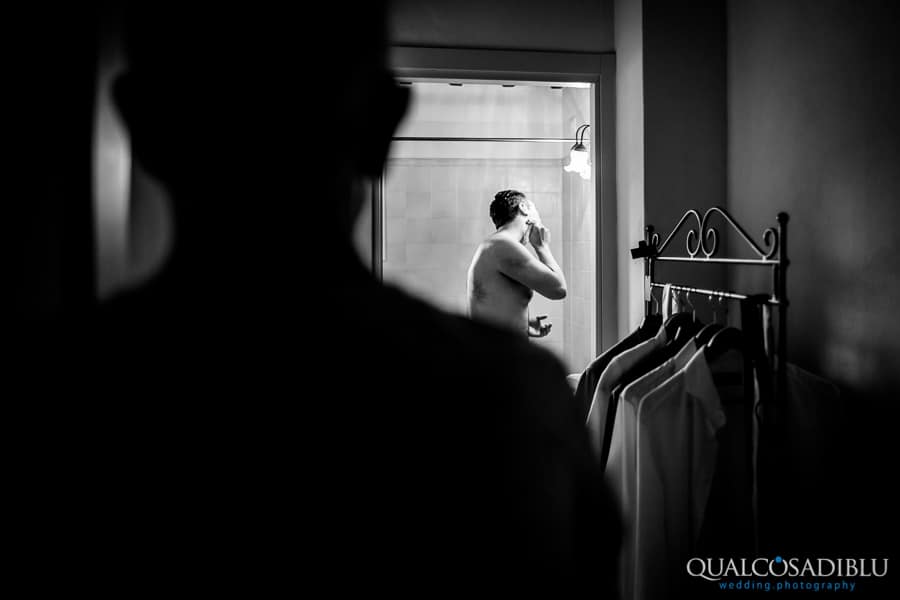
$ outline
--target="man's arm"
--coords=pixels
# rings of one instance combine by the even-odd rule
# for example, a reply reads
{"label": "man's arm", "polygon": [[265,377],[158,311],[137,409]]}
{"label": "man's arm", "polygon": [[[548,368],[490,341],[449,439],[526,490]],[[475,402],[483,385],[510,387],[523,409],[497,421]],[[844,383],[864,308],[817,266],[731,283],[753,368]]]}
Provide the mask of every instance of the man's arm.
{"label": "man's arm", "polygon": [[541,224],[539,220],[535,223],[533,223],[529,230],[529,240],[536,252],[541,262],[553,271],[558,274],[562,282],[562,297],[566,296],[566,284],[562,270],[554,258],[550,249],[550,234],[549,230]]}
{"label": "man's arm", "polygon": [[535,249],[540,260],[536,259],[523,245],[511,240],[502,239],[497,241],[497,249],[499,257],[498,266],[500,272],[533,290],[550,299],[557,300],[565,298],[567,292],[565,279],[548,246],[543,244]]}

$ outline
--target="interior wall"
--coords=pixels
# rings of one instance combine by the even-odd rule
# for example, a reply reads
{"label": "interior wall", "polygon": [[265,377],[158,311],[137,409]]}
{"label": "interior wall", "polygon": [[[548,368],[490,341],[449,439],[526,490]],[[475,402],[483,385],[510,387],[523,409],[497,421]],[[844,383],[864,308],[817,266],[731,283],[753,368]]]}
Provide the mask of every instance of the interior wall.
{"label": "interior wall", "polygon": [[617,224],[618,338],[622,338],[640,323],[643,313],[643,270],[641,261],[631,260],[628,247],[643,238],[644,218],[644,98],[642,0],[615,0],[616,89],[616,140]]}
{"label": "interior wall", "polygon": [[[811,526],[830,524],[820,541],[839,540],[844,551],[871,552],[896,546],[894,532],[883,517],[895,510],[895,496],[886,489],[883,459],[889,455],[900,383],[900,323],[894,310],[900,293],[900,238],[895,233],[900,217],[900,43],[896,31],[900,10],[896,2],[821,0],[728,2],[728,208],[754,232],[771,225],[778,210],[790,214],[788,289],[789,301],[788,360],[839,383],[847,410],[837,430],[817,433],[834,444],[836,460],[828,470],[847,483],[805,493],[803,507],[816,516]],[[737,276],[734,285],[752,283],[747,276]]]}
{"label": "interior wall", "polygon": [[[725,4],[696,1],[676,3],[655,0],[643,3],[644,150],[645,168],[644,199],[646,224],[653,225],[663,239],[670,233],[687,209],[696,209],[702,215],[706,209],[726,204],[726,111]],[[719,265],[702,266],[673,263],[658,263],[655,274],[658,280],[721,289],[725,283],[725,270]],[[688,228],[684,227],[673,240],[667,255],[687,256],[685,243]],[[720,220],[711,222],[724,237],[727,231]],[[721,243],[720,256],[724,256],[725,247]],[[697,229],[695,222],[688,221],[692,228]]]}
{"label": "interior wall", "polygon": [[390,30],[393,45],[494,49],[587,52],[607,52],[613,50],[613,0],[559,0],[552,2],[536,0],[493,0],[489,2],[473,0],[458,0],[451,3],[438,0],[395,0],[391,3]]}
{"label": "interior wall", "polygon": [[[654,0],[618,0],[615,5],[615,33],[617,64],[617,116],[616,120],[619,300],[619,336],[624,336],[639,324],[644,314],[643,261],[632,259],[628,250],[644,237],[644,225],[653,225],[664,239],[687,209],[701,210],[725,204],[726,184],[725,10],[723,5],[695,1],[676,4]],[[659,264],[655,279],[705,287],[722,288],[725,282],[725,271],[717,266],[692,267]],[[674,240],[670,255],[685,255],[686,227]]]}

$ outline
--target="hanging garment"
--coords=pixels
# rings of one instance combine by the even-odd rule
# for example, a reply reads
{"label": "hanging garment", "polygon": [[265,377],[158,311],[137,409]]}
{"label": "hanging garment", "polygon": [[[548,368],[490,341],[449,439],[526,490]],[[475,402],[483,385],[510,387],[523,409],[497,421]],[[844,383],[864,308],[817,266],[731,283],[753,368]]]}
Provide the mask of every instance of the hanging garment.
{"label": "hanging garment", "polygon": [[633,575],[634,587],[633,598],[664,598],[680,589],[671,571],[675,558],[684,555],[698,537],[714,473],[717,448],[716,433],[725,425],[725,418],[711,374],[702,352],[696,352],[685,368],[664,385],[658,387],[645,397],[638,407],[636,431],[638,495],[636,501]]}
{"label": "hanging garment", "polygon": [[604,448],[608,448],[608,444],[605,440],[610,424],[606,423],[610,417],[611,403],[611,391],[625,373],[646,356],[662,348],[665,340],[664,330],[660,329],[657,335],[625,351],[611,360],[602,373],[594,394],[586,422],[591,448],[603,468],[606,458],[604,454]]}
{"label": "hanging garment", "polygon": [[691,339],[673,358],[628,385],[620,395],[620,405],[615,417],[609,455],[604,476],[613,498],[618,505],[623,522],[624,534],[620,561],[622,565],[620,580],[626,599],[632,597],[634,585],[633,578],[634,552],[636,533],[634,517],[636,504],[637,484],[636,414],[640,400],[647,394],[681,369],[690,361],[698,348]]}
{"label": "hanging garment", "polygon": [[[613,391],[613,397],[617,399],[624,388],[636,380],[646,375],[672,358],[692,340],[694,335],[704,326],[699,322],[694,320],[690,313],[678,313],[671,316],[663,325],[666,329],[666,335],[668,340],[661,350],[649,354],[637,362],[622,375]],[[682,325],[675,326],[680,320]]]}
{"label": "hanging garment", "polygon": [[582,373],[578,380],[575,390],[576,403],[584,421],[586,421],[590,410],[597,384],[604,370],[615,357],[654,336],[657,332],[662,321],[661,315],[648,315],[640,327],[596,358]]}
{"label": "hanging garment", "polygon": [[[697,322],[693,321],[693,317],[687,313],[680,313],[669,318],[670,320],[685,316],[690,322],[678,328],[678,335],[664,344],[664,346],[646,355],[631,366],[621,376],[609,396],[607,416],[605,423],[604,446],[601,453],[601,468],[605,468],[608,459],[612,437],[612,429],[614,425],[622,391],[630,384],[654,370],[675,356],[689,341],[693,340],[693,334],[702,326]],[[668,322],[663,325],[667,331],[660,331],[659,335],[672,337],[674,333],[669,331]]]}
{"label": "hanging garment", "polygon": [[[708,552],[726,545],[753,550],[752,478],[746,406],[754,401],[746,399],[745,381],[733,375],[743,372],[744,356],[738,352],[727,352],[710,367],[703,351],[697,351],[685,366],[639,401],[636,417],[637,481],[633,575],[634,598],[641,600],[681,597],[692,582],[684,570],[686,561],[702,548]],[[715,379],[729,382],[719,389]]]}
{"label": "hanging garment", "polygon": [[673,314],[672,307],[672,293],[671,284],[664,284],[661,301],[661,313],[664,322]]}

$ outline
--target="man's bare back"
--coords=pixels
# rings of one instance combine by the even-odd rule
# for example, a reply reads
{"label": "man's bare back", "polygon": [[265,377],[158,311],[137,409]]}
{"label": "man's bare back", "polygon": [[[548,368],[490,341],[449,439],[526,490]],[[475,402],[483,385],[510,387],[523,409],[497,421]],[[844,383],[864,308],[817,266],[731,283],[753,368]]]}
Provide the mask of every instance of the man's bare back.
{"label": "man's bare back", "polygon": [[502,270],[502,263],[509,259],[509,249],[503,247],[508,244],[520,244],[507,233],[500,231],[492,235],[479,245],[468,272],[468,304],[470,317],[506,325],[513,329],[526,333],[528,328],[528,306],[533,296],[533,291],[521,283],[504,274]]}
{"label": "man's bare back", "polygon": [[[471,317],[491,322],[525,334],[540,337],[549,333],[550,325],[542,325],[539,319],[529,320],[528,307],[535,291],[551,299],[563,299],[567,292],[565,279],[549,248],[549,231],[541,224],[539,215],[533,204],[525,200],[523,194],[512,191],[522,201],[492,235],[478,246],[468,272],[468,312]],[[536,253],[531,253],[525,245],[530,242]]]}

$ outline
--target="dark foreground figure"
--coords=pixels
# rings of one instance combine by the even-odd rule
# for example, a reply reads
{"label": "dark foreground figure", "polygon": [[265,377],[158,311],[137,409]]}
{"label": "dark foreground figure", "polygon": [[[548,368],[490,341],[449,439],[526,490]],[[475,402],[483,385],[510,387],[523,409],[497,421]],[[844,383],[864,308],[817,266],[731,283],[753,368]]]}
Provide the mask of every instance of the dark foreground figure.
{"label": "dark foreground figure", "polygon": [[[384,65],[384,14],[380,7],[273,12],[256,6],[192,10],[151,3],[131,8],[122,22],[130,64],[113,88],[137,161],[171,193],[176,243],[164,267],[150,282],[76,319],[64,319],[32,330],[20,340],[29,399],[19,493],[30,534],[22,544],[23,563],[64,588],[167,591],[260,590],[270,586],[334,590],[407,593],[426,598],[448,591],[553,591],[556,598],[579,586],[598,598],[612,594],[619,532],[559,363],[518,336],[442,313],[377,282],[352,253],[349,232],[359,201],[359,182],[382,172],[391,134],[405,111],[407,91],[395,86]],[[310,42],[316,31],[334,33]]]}

